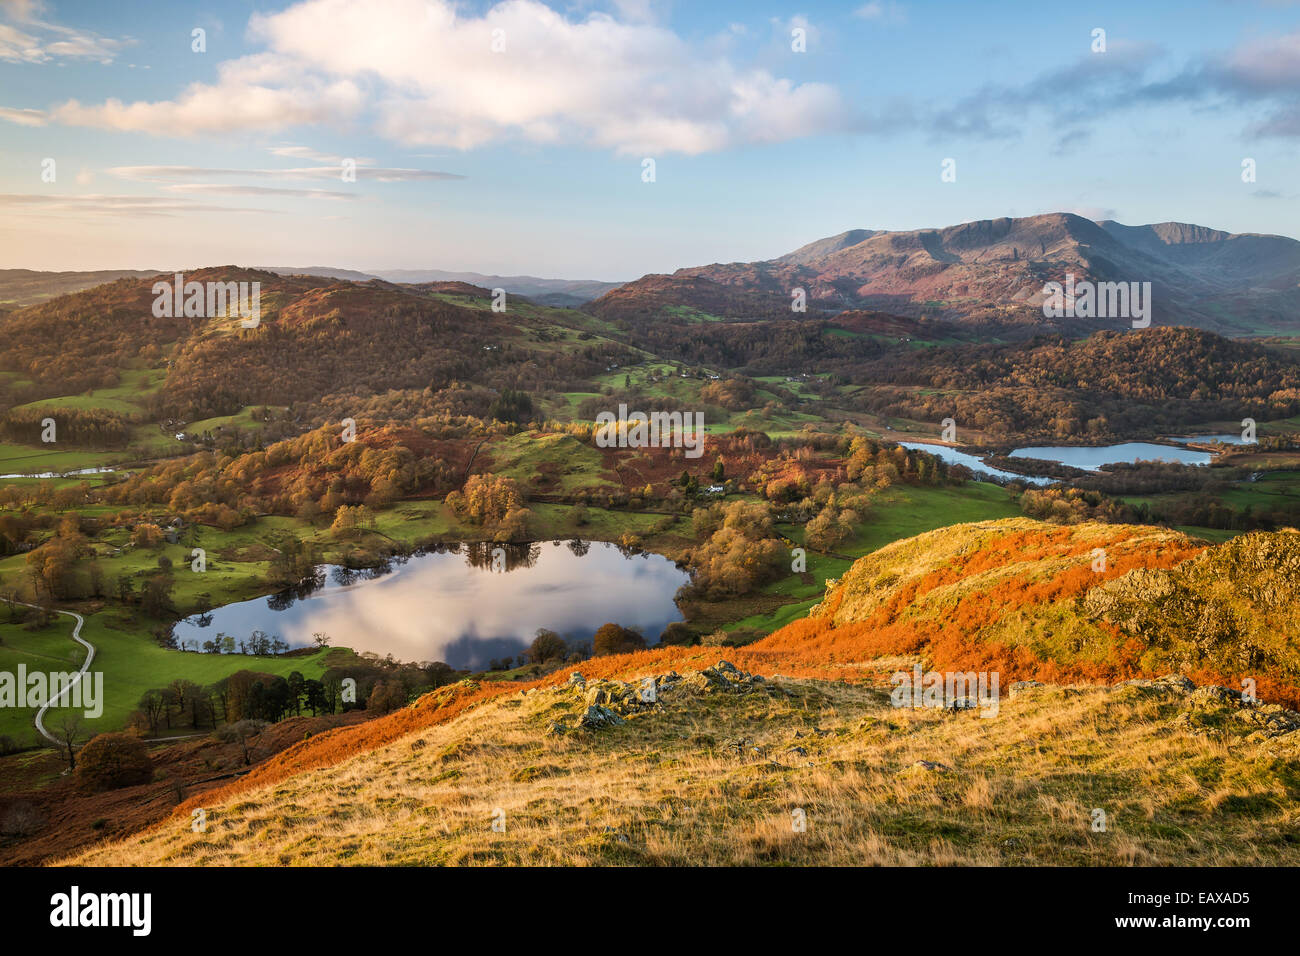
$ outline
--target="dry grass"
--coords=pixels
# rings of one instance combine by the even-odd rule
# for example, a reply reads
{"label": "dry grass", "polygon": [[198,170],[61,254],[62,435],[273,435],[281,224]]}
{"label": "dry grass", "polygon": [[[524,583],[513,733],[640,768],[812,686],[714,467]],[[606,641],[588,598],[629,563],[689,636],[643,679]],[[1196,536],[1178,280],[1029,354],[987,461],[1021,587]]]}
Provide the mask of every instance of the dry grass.
{"label": "dry grass", "polygon": [[[769,683],[770,692],[738,696],[679,687],[661,695],[661,706],[606,731],[547,735],[551,721],[584,709],[577,691],[547,687],[490,701],[441,725],[418,729],[375,750],[237,794],[208,809],[207,833],[191,833],[188,816],[64,862],[76,865],[616,864],[1063,865],[1299,865],[1300,731],[1268,740],[1245,740],[1250,728],[1225,711],[1210,716],[1208,733],[1176,720],[1188,704],[1184,694],[1158,688],[1044,687],[1002,702],[998,716],[892,708],[882,690],[842,683],[783,679]],[[1107,832],[1092,832],[1092,808],[1106,810]],[[807,830],[797,833],[791,814],[802,809]],[[496,810],[504,811],[505,833],[491,829]],[[952,769],[915,768],[924,759]]]}

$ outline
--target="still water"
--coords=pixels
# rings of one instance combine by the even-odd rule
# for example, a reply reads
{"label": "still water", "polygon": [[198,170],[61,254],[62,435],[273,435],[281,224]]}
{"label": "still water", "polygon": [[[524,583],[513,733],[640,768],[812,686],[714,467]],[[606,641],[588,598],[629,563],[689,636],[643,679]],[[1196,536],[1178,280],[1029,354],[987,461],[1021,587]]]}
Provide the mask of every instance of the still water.
{"label": "still water", "polygon": [[223,633],[244,640],[256,630],[282,638],[292,647],[311,646],[314,632],[328,633],[332,644],[415,662],[441,660],[458,669],[485,667],[491,659],[517,655],[529,645],[540,627],[555,630],[573,645],[589,643],[596,629],[608,621],[639,630],[652,645],[666,624],[682,620],[673,596],[690,578],[665,557],[653,554],[630,554],[609,543],[572,541],[503,546],[505,567],[493,559],[493,545],[462,545],[394,561],[378,570],[354,571],[331,565],[319,567],[315,585],[298,591],[227,605],[177,623],[176,640],[201,644]]}
{"label": "still water", "polygon": [[1053,461],[1085,470],[1096,470],[1107,464],[1152,461],[1198,465],[1209,464],[1213,457],[1211,453],[1147,442],[1128,442],[1105,446],[1042,446],[1019,448],[1011,451],[1009,457],[1026,457]]}

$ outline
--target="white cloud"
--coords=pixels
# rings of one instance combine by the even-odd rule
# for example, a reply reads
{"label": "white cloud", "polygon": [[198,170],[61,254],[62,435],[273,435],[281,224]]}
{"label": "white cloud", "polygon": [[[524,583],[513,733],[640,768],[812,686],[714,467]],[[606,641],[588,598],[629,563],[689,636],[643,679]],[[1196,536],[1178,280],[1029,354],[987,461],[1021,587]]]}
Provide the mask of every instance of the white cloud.
{"label": "white cloud", "polygon": [[23,63],[42,63],[62,59],[88,59],[110,64],[122,48],[134,42],[128,38],[116,39],[101,36],[89,31],[75,29],[39,19],[45,5],[37,0],[1,0],[0,13],[8,23],[0,23],[0,61]]}
{"label": "white cloud", "polygon": [[178,198],[122,195],[37,193],[33,194],[0,194],[0,208],[5,208],[8,214],[31,213],[39,217],[52,213],[85,214],[112,216],[167,216],[205,212],[263,213],[270,210],[211,205]]}
{"label": "white cloud", "polygon": [[[839,127],[844,111],[835,88],[819,83],[796,84],[761,69],[744,68],[690,44],[669,30],[638,18],[624,23],[602,12],[574,21],[535,0],[505,0],[480,15],[463,15],[449,0],[304,0],[279,12],[252,16],[249,37],[266,45],[268,52],[222,63],[215,84],[194,83],[174,100],[87,105],[73,101],[52,109],[52,116],[67,124],[178,136],[287,128],[295,125],[354,121],[369,109],[379,132],[403,144],[467,149],[504,140],[595,145],[627,154],[700,153],[749,142],[770,142]],[[505,52],[491,52],[494,29],[504,31]]]}
{"label": "white cloud", "polygon": [[[340,180],[341,165],[288,168],[215,168],[173,165],[112,166],[108,172],[122,179],[139,182],[168,183],[189,180],[222,177],[250,177],[297,180]],[[358,164],[355,172],[358,180],[367,179],[382,182],[445,180],[464,179],[462,175],[432,170],[367,166]]]}
{"label": "white cloud", "polygon": [[0,107],[0,119],[21,125],[32,126],[44,126],[48,120],[47,114],[41,110]]}
{"label": "white cloud", "polygon": [[74,99],[51,109],[52,118],[69,125],[184,137],[204,133],[231,133],[267,129],[281,129],[297,125],[334,122],[355,115],[363,105],[362,91],[350,80],[332,81],[301,75],[289,64],[268,53],[220,63],[217,84],[192,83],[178,99],[170,101],[125,103],[115,98],[98,105],[84,105]]}
{"label": "white cloud", "polygon": [[886,24],[900,24],[906,21],[906,12],[902,5],[892,0],[872,0],[853,11],[853,15],[858,18]]}
{"label": "white cloud", "polygon": [[227,196],[280,196],[300,198],[335,200],[353,200],[357,198],[357,192],[349,193],[333,190],[311,189],[294,189],[290,188],[208,183],[181,183],[164,186],[165,191],[179,193],[220,195]]}

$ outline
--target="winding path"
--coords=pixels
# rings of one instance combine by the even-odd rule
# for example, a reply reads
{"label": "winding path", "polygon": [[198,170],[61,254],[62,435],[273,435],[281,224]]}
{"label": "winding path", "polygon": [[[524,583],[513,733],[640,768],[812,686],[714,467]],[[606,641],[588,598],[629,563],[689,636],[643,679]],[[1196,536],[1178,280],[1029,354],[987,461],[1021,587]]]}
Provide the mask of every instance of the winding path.
{"label": "winding path", "polygon": [[[73,679],[66,684],[59,692],[39,709],[35,717],[35,726],[38,732],[56,746],[62,747],[63,743],[47,731],[43,722],[44,714],[53,706],[57,705],[60,699],[71,691],[85,676],[94,658],[96,650],[94,646],[80,637],[80,631],[85,622],[81,615],[70,611],[56,610],[56,613],[72,617],[76,622],[71,637],[86,649],[87,654],[82,666]],[[39,606],[23,602],[14,602],[40,610]]]}

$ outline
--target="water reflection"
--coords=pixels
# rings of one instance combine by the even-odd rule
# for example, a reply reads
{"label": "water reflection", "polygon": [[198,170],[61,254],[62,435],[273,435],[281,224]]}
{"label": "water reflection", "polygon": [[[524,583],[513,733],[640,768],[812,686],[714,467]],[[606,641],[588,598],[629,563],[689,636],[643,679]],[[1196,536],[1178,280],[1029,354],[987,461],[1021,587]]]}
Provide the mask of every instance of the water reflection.
{"label": "water reflection", "polygon": [[640,630],[652,644],[667,623],[683,619],[673,601],[676,590],[688,581],[688,575],[662,556],[640,553],[602,542],[569,541],[514,544],[479,543],[442,546],[414,556],[391,559],[374,568],[319,567],[311,580],[281,594],[225,606],[176,624],[177,641],[202,643],[218,632],[245,636],[258,629],[281,637],[291,647],[311,646],[314,632],[329,633],[333,644],[409,661],[442,660],[457,668],[483,668],[490,660],[520,654],[531,642],[540,627],[555,630],[575,647],[589,643],[597,627],[609,621]]}

